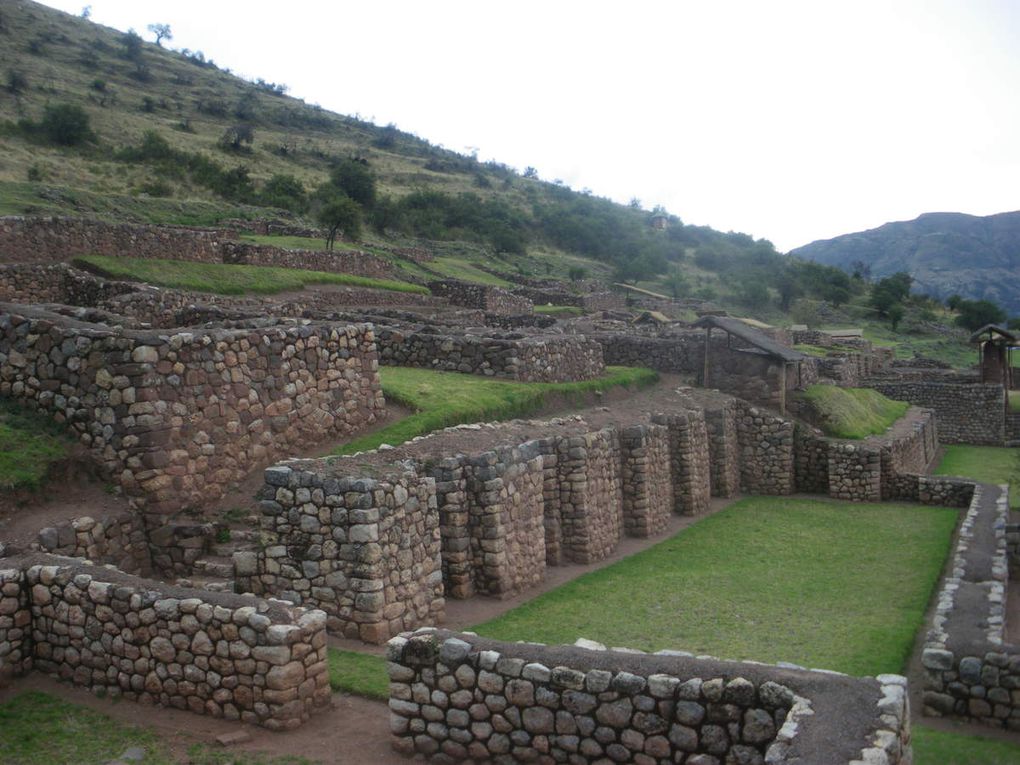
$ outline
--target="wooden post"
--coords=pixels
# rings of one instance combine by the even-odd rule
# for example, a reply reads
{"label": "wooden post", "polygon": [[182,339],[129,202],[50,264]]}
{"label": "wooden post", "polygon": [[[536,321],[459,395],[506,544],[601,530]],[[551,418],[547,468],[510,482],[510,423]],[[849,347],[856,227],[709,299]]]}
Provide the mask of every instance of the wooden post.
{"label": "wooden post", "polygon": [[780,398],[779,400],[780,404],[779,406],[780,414],[786,415],[786,381],[787,377],[786,370],[787,366],[785,361],[781,359],[780,364],[779,387]]}
{"label": "wooden post", "polygon": [[712,329],[710,326],[706,326],[704,357],[703,379],[702,383],[703,387],[708,388],[709,386],[709,354],[711,333]]}

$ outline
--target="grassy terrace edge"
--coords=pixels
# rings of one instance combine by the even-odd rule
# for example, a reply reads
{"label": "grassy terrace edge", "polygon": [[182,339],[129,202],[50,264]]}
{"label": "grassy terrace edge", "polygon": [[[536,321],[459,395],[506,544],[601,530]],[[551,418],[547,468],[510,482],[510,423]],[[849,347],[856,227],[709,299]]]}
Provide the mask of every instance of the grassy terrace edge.
{"label": "grassy terrace edge", "polygon": [[499,380],[457,373],[405,367],[381,367],[380,372],[383,392],[388,400],[411,409],[415,413],[384,428],[356,439],[335,449],[331,454],[339,456],[374,449],[383,444],[397,445],[419,436],[447,427],[470,422],[503,420],[530,415],[538,411],[553,397],[561,397],[581,403],[586,395],[617,387],[646,387],[658,381],[659,375],[651,369],[610,366],[603,377],[586,381],[563,383],[527,383]]}
{"label": "grassy terrace edge", "polygon": [[905,415],[910,406],[907,402],[895,401],[874,390],[867,388],[848,388],[819,384],[810,386],[798,395],[810,405],[821,420],[822,427],[826,434],[832,437],[858,440],[883,433],[899,419]]}
{"label": "grassy terrace edge", "polygon": [[420,285],[397,281],[326,272],[279,267],[192,262],[188,261],[90,255],[74,258],[73,264],[106,277],[143,282],[161,287],[183,289],[222,295],[271,294],[302,289],[310,285],[340,285],[418,294],[430,294],[428,289]]}

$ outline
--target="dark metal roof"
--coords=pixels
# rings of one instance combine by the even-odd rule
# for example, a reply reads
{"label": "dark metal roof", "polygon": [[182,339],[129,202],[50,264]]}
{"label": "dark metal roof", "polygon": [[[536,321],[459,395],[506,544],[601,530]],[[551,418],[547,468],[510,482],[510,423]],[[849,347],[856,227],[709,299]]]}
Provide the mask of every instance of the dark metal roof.
{"label": "dark metal roof", "polygon": [[707,315],[701,318],[692,325],[701,329],[707,327],[720,329],[739,338],[770,356],[786,362],[802,361],[808,358],[805,354],[778,343],[759,331],[736,318]]}
{"label": "dark metal roof", "polygon": [[[992,335],[997,335],[1002,339],[1015,343],[1018,339],[1017,335],[1001,326],[993,324],[986,324],[971,335],[970,342],[975,343],[994,339]],[[988,338],[981,338],[984,333],[988,333]]]}

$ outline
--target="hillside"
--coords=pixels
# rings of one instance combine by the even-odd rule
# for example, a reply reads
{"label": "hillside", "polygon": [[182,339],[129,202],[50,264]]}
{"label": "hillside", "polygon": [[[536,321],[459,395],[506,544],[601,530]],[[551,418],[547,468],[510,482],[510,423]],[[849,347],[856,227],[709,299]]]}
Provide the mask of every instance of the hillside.
{"label": "hillside", "polygon": [[[665,231],[651,227],[652,211],[619,204],[537,178],[537,173],[458,154],[397,129],[330,112],[285,95],[285,87],[261,79],[251,83],[220,69],[201,52],[169,50],[128,34],[24,0],[6,0],[0,8],[0,214],[53,214],[94,216],[127,221],[211,225],[230,218],[273,218],[313,222],[321,198],[316,195],[338,164],[356,157],[377,180],[376,203],[366,211],[366,238],[467,242],[504,272],[565,277],[571,269],[628,279],[653,279],[701,246],[746,253],[761,245],[751,237],[684,224],[674,215]],[[40,128],[49,109],[69,104],[85,109],[94,138],[75,147],[54,145]]]}
{"label": "hillside", "polygon": [[954,293],[970,299],[987,299],[997,303],[1012,314],[1020,314],[1020,211],[982,217],[953,213],[933,213],[923,215],[912,221],[888,223],[878,228],[811,243],[791,251],[791,255],[852,271],[855,263],[862,262],[870,267],[872,278],[880,278],[899,271],[908,271],[915,280],[914,289],[944,299]]}

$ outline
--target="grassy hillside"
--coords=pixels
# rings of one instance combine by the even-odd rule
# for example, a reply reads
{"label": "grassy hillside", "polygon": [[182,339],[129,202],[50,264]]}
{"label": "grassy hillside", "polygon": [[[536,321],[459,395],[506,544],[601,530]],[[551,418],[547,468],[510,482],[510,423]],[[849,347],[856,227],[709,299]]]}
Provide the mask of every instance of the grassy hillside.
{"label": "grassy hillside", "polygon": [[839,438],[861,439],[882,433],[907,412],[909,403],[889,399],[877,391],[869,389],[843,388],[830,385],[813,385],[799,395],[809,404],[815,415],[812,419],[817,422],[827,435]]}

